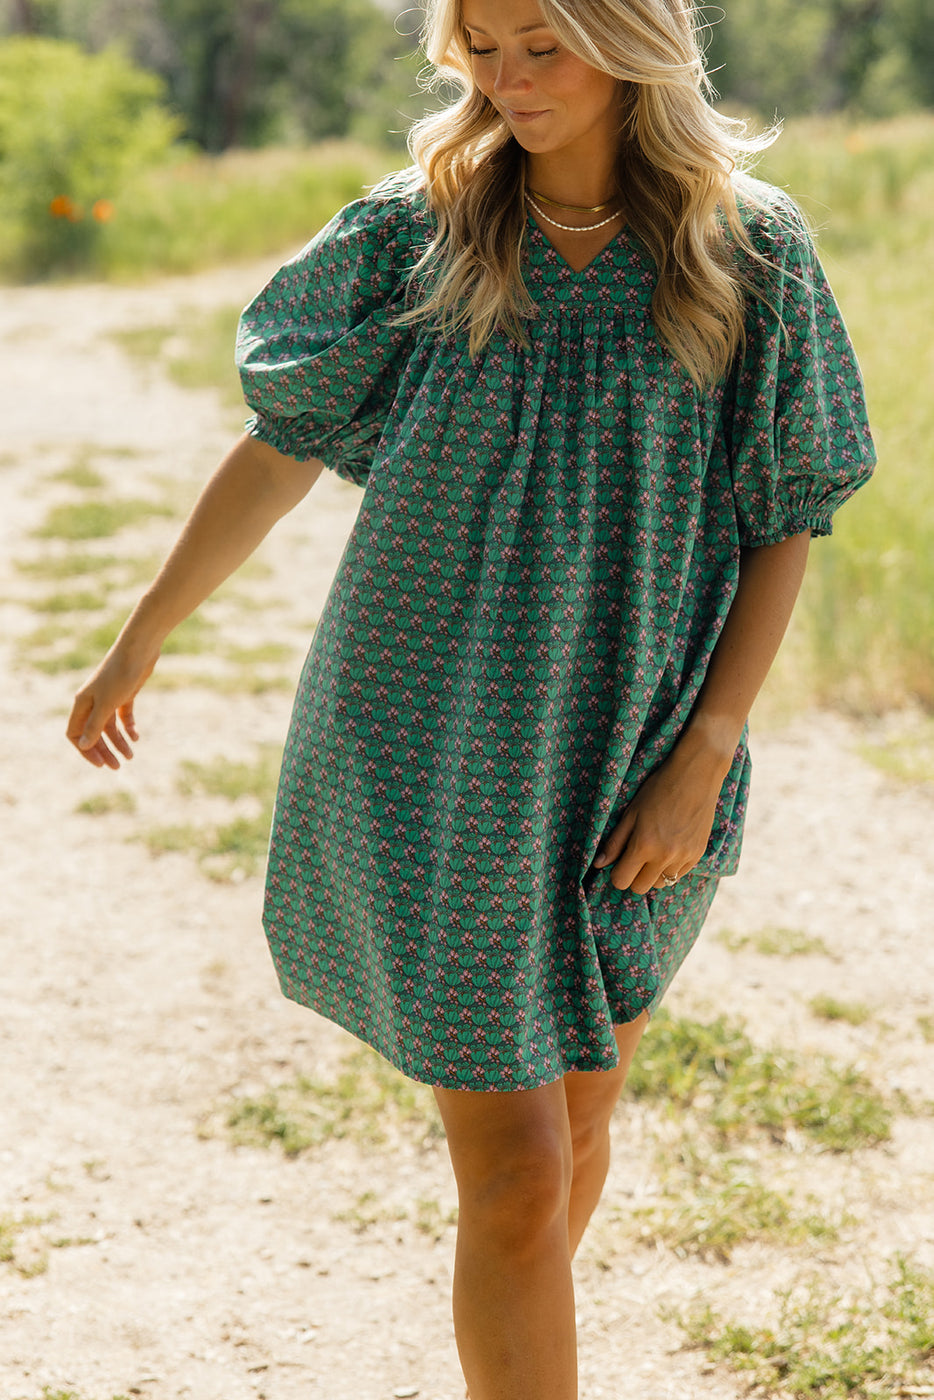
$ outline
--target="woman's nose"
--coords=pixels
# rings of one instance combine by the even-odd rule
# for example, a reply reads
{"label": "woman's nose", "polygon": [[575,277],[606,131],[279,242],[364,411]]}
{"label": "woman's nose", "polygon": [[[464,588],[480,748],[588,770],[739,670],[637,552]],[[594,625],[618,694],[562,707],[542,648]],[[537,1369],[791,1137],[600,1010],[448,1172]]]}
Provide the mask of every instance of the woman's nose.
{"label": "woman's nose", "polygon": [[512,60],[502,59],[499,65],[494,86],[496,96],[502,100],[512,95],[528,92],[532,85],[522,64]]}

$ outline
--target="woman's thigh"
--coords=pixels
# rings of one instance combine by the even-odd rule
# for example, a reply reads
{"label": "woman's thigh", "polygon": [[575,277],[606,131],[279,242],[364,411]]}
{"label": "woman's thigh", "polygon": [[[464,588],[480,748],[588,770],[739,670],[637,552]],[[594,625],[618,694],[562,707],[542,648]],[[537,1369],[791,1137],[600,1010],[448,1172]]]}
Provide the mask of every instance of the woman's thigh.
{"label": "woman's thigh", "polygon": [[609,1123],[649,1019],[647,1012],[643,1012],[635,1021],[614,1028],[619,1056],[619,1064],[608,1071],[574,1072],[564,1075],[564,1084],[570,1132],[573,1142],[577,1144],[603,1132]]}

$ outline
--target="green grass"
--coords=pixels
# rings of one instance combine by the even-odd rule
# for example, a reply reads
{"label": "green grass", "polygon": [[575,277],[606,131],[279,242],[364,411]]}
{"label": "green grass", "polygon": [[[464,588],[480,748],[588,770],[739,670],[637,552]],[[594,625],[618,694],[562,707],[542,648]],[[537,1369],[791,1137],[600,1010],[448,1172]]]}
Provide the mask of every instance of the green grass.
{"label": "green grass", "polygon": [[70,547],[62,553],[45,552],[38,558],[15,561],[15,568],[24,575],[48,582],[55,582],[93,575],[106,575],[119,574],[121,583],[131,584],[147,581],[155,574],[160,561],[154,557],[150,559],[78,550]]}
{"label": "green grass", "polygon": [[841,1153],[886,1142],[890,1138],[893,1109],[858,1068],[813,1055],[800,1057],[790,1050],[756,1048],[741,1028],[722,1017],[708,1024],[662,1013],[655,1019],[630,1072],[627,1092],[635,1098],[664,1104],[672,1113],[695,1108],[723,1142],[738,1140],[757,1128],[778,1141],[799,1133],[823,1149]]}
{"label": "green grass", "polygon": [[234,361],[234,345],[241,304],[207,311],[188,310],[170,325],[160,324],[128,328],[113,332],[111,337],[124,351],[145,364],[158,366],[183,389],[218,389],[225,405],[236,412],[239,424],[247,414]]}
{"label": "green grass", "polygon": [[816,956],[833,957],[832,953],[822,939],[800,930],[781,926],[768,926],[751,933],[743,933],[730,929],[718,930],[716,939],[733,952],[750,950],[766,956],[783,957]]}
{"label": "green grass", "polygon": [[934,720],[929,717],[914,717],[911,723],[906,723],[889,734],[881,741],[861,744],[858,750],[861,755],[889,777],[904,783],[934,783]]}
{"label": "green grass", "polygon": [[[20,662],[49,675],[87,671],[96,666],[119,634],[126,617],[124,611],[102,620],[89,629],[61,623],[51,623],[35,629],[19,639],[16,649]],[[215,633],[214,625],[197,612],[178,626],[164,645],[163,653],[167,655],[198,655],[208,650]]]}
{"label": "green grass", "polygon": [[863,1025],[872,1018],[873,1012],[871,1006],[858,1002],[846,1002],[829,995],[819,995],[809,999],[808,1006],[812,1013],[821,1020],[844,1022],[853,1026]]}
{"label": "green grass", "polygon": [[136,498],[90,500],[58,505],[50,509],[42,525],[34,532],[37,538],[79,542],[112,537],[124,529],[157,517],[171,516],[175,512],[163,503]]}
{"label": "green grass", "polygon": [[872,714],[911,700],[934,708],[934,476],[928,468],[928,445],[934,438],[934,341],[930,335],[929,290],[934,247],[934,115],[920,115],[866,128],[849,129],[840,120],[793,122],[768,157],[762,173],[788,187],[803,203],[818,225],[825,264],[861,361],[880,461],[877,478],[840,513],[832,540],[815,543],[789,656],[806,656],[810,698]]}
{"label": "green grass", "polygon": [[776,1321],[750,1324],[725,1320],[711,1307],[700,1308],[680,1320],[690,1345],[704,1350],[710,1358],[742,1374],[759,1395],[795,1400],[893,1400],[894,1396],[930,1395],[934,1374],[934,1275],[903,1259],[896,1262],[887,1281],[837,1292],[820,1283],[782,1296]]}
{"label": "green grass", "polygon": [[51,614],[65,614],[78,612],[101,611],[106,607],[109,597],[108,591],[102,588],[95,591],[78,589],[66,592],[55,592],[34,597],[30,602],[30,607],[33,612]]}
{"label": "green grass", "polygon": [[185,796],[201,793],[225,798],[232,801],[248,796],[254,798],[265,808],[274,799],[282,750],[277,746],[263,747],[254,761],[233,760],[218,758],[205,763],[186,761],[181,764],[177,784],[179,791]]}
{"label": "green grass", "polygon": [[101,490],[105,485],[105,478],[82,456],[71,465],[53,474],[50,479],[54,482],[70,486],[76,489],[85,491]]}
{"label": "green grass", "polygon": [[660,1185],[660,1199],[634,1212],[633,1222],[643,1243],[664,1244],[680,1256],[690,1255],[728,1263],[737,1245],[758,1242],[791,1247],[812,1240],[827,1242],[837,1238],[840,1226],[816,1209],[799,1210],[791,1198],[762,1180],[757,1163],[704,1147],[702,1134],[687,1126],[676,1151],[667,1143],[656,1153],[656,1168]]}
{"label": "green grass", "polygon": [[231,152],[218,157],[197,156],[142,176],[120,201],[113,220],[102,232],[94,275],[123,280],[164,272],[188,272],[227,261],[238,261],[302,245],[342,205],[359,196],[363,188],[405,161],[403,157],[347,142],[333,142],[310,148]]}
{"label": "green grass", "polygon": [[78,803],[74,809],[77,814],[94,816],[117,815],[134,815],[137,809],[137,801],[131,792],[123,789],[117,789],[97,794]]}
{"label": "green grass", "polygon": [[223,882],[251,877],[261,871],[266,855],[281,751],[274,746],[261,748],[253,761],[216,759],[207,763],[185,762],[180,766],[177,785],[182,797],[195,798],[200,795],[225,799],[231,802],[250,799],[254,810],[246,814],[238,814],[228,821],[201,820],[153,826],[139,833],[138,837],[154,856],[175,853],[185,854],[196,860],[203,873],[211,879]]}
{"label": "green grass", "polygon": [[406,1079],[371,1050],[361,1049],[348,1056],[334,1081],[318,1081],[303,1075],[258,1095],[238,1098],[222,1112],[223,1125],[231,1142],[238,1146],[277,1147],[287,1156],[294,1157],[334,1138],[351,1138],[372,1147],[385,1143],[389,1128],[405,1128],[407,1133],[418,1132],[425,1141],[439,1140],[444,1134],[431,1089]]}

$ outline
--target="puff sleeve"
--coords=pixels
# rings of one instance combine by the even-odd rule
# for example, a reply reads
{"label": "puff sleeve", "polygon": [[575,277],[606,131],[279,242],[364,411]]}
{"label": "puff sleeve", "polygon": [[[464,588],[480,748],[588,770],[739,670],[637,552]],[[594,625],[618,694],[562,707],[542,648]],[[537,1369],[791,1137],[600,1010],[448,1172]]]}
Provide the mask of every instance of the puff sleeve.
{"label": "puff sleeve", "polygon": [[771,191],[776,209],[758,217],[750,232],[753,242],[775,270],[757,278],[763,295],[748,297],[745,345],[728,383],[724,406],[724,424],[741,545],[752,547],[771,544],[810,528],[814,536],[831,534],[833,512],[871,475],[875,457],[869,431],[860,372],[848,334],[801,216],[791,203]]}
{"label": "puff sleeve", "polygon": [[430,236],[423,211],[413,195],[397,190],[382,194],[378,191],[343,208],[293,260],[284,265],[242,314],[237,337],[237,360],[245,399],[254,412],[247,431],[286,455],[301,460],[316,457],[345,478],[363,485],[415,337],[413,328],[394,323],[405,306],[408,276]]}

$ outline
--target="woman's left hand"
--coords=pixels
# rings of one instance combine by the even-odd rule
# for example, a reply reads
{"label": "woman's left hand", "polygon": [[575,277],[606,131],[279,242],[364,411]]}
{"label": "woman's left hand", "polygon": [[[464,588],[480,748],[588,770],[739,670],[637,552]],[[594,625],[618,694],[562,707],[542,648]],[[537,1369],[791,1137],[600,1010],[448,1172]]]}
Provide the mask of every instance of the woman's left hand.
{"label": "woman's left hand", "polygon": [[664,762],[642,783],[620,820],[603,842],[593,864],[596,870],[612,866],[611,883],[619,890],[629,889],[639,894],[670,885],[687,873],[700,861],[706,850],[714,820],[716,806],[729,763],[724,767],[723,758],[683,738]]}

